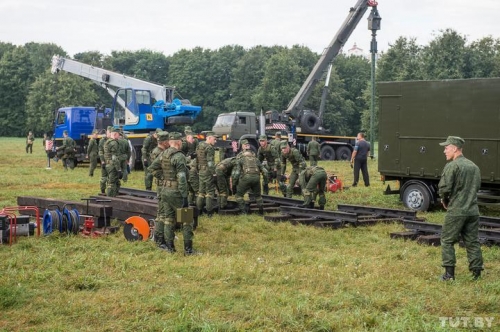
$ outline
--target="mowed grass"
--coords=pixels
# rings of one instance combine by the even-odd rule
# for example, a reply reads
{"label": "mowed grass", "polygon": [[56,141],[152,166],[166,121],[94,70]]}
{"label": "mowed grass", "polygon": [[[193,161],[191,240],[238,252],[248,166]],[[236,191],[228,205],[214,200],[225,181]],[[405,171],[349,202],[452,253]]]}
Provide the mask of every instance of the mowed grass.
{"label": "mowed grass", "polygon": [[[195,235],[195,247],[203,254],[185,258],[182,253],[168,254],[159,250],[150,242],[127,242],[121,231],[108,237],[92,238],[54,234],[40,237],[19,237],[17,244],[0,246],[0,330],[5,331],[449,331],[459,317],[470,317],[469,327],[473,327],[476,318],[493,318],[491,329],[485,325],[475,330],[500,330],[499,280],[499,247],[483,247],[486,271],[479,282],[470,281],[465,250],[457,247],[457,280],[452,283],[439,282],[441,253],[440,248],[420,245],[415,242],[390,239],[389,233],[405,229],[396,223],[355,228],[351,227],[335,230],[268,222],[257,216],[215,216],[211,219],[202,217]],[[52,170],[46,170],[46,160],[40,139],[36,140],[33,154],[25,154],[23,138],[0,138],[0,207],[17,205],[16,196],[36,196],[77,200],[97,194],[99,190],[99,172],[92,178],[88,177],[88,165],[82,165],[71,171],[64,172],[60,163],[52,162]],[[372,185],[328,194],[328,209],[335,209],[338,204],[356,204],[403,209],[397,196],[383,196],[386,184],[380,182],[374,160],[369,162]],[[347,185],[352,184],[352,171],[347,162],[320,162],[330,173],[334,173]],[[124,186],[143,189],[143,171],[132,173]],[[445,213],[438,211],[418,214],[433,222],[442,222]],[[484,214],[498,215],[498,211],[482,210]],[[178,235],[177,248],[182,248],[182,235]]]}

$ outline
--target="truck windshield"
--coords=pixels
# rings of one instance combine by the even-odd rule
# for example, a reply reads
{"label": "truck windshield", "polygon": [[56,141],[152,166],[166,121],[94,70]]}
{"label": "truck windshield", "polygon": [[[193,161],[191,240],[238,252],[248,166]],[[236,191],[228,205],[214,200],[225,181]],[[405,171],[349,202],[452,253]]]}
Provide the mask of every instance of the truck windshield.
{"label": "truck windshield", "polygon": [[223,127],[232,126],[235,121],[236,117],[233,113],[232,115],[219,115],[214,126],[215,127]]}

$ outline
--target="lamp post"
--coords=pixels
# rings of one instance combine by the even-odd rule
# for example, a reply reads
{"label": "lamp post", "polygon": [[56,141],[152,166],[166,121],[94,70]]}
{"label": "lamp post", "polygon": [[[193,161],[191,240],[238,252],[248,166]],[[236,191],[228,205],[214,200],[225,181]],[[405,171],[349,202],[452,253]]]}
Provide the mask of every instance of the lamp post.
{"label": "lamp post", "polygon": [[375,69],[376,61],[377,45],[376,36],[377,30],[380,30],[381,22],[381,18],[378,12],[377,7],[377,3],[374,1],[372,1],[373,5],[370,14],[368,18],[368,29],[372,31],[372,38],[370,46],[371,60],[371,86],[372,90],[371,97],[370,129],[370,147],[371,145],[370,153],[370,157],[373,158],[374,154],[374,128],[375,106]]}

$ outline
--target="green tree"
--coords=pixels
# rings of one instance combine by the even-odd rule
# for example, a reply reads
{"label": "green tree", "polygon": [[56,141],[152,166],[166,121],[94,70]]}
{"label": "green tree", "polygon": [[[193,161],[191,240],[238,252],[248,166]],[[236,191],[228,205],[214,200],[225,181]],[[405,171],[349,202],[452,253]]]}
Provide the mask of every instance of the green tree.
{"label": "green tree", "polygon": [[25,102],[28,94],[30,82],[33,80],[33,71],[27,50],[23,47],[16,47],[5,52],[0,60],[0,136],[24,136],[30,128],[26,127],[25,114]]}
{"label": "green tree", "polygon": [[470,57],[470,51],[466,45],[467,41],[467,37],[459,34],[454,30],[450,29],[446,29],[426,46],[422,49],[423,79],[427,80],[444,79],[452,79],[465,78],[469,77],[468,68],[469,68],[468,61]]}
{"label": "green tree", "polygon": [[423,79],[422,64],[422,47],[416,44],[416,38],[399,37],[389,48],[386,52],[381,54],[377,62],[377,70],[376,75],[377,81],[394,81],[417,80]]}
{"label": "green tree", "polygon": [[92,82],[83,78],[68,73],[62,72],[55,75],[48,72],[40,75],[32,85],[30,89],[30,93],[27,99],[26,108],[26,121],[27,127],[38,133],[40,133],[52,130],[55,110],[61,107],[72,106],[94,106],[99,100],[97,95],[94,90]]}
{"label": "green tree", "polygon": [[248,50],[240,59],[236,64],[232,71],[232,79],[229,86],[230,99],[226,102],[226,106],[229,111],[243,111],[260,110],[262,104],[256,105],[253,102],[253,96],[261,84],[265,74],[266,61],[272,56],[285,48],[279,46],[267,47],[259,45]]}
{"label": "green tree", "polygon": [[32,42],[24,44],[24,47],[28,53],[32,68],[32,72],[33,78],[41,74],[50,69],[51,65],[51,60],[54,55],[67,56],[66,52],[59,46],[55,44],[51,43],[39,43]]}
{"label": "green tree", "polygon": [[472,78],[477,77],[477,78],[484,77],[500,77],[500,39],[493,39],[491,36],[472,42],[469,47],[470,51],[468,75],[467,76]]}

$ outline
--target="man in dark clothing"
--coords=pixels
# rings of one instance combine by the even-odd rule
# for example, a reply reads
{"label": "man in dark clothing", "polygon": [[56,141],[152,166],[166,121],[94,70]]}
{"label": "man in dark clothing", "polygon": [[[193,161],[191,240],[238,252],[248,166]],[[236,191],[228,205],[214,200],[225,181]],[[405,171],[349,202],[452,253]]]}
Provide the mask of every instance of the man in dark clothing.
{"label": "man in dark clothing", "polygon": [[442,257],[442,265],[446,269],[440,280],[446,281],[455,279],[455,268],[456,260],[454,244],[458,242],[460,235],[465,244],[469,265],[469,269],[472,273],[474,281],[480,277],[483,266],[483,259],[478,237],[478,229],[479,211],[477,203],[477,193],[481,184],[481,177],[479,167],[462,155],[462,148],[465,142],[461,137],[449,136],[446,141],[439,145],[445,146],[444,153],[448,162],[444,168],[438,187],[438,191],[443,206],[447,211],[442,229],[441,239]]}
{"label": "man in dark clothing", "polygon": [[357,186],[359,179],[359,171],[361,170],[364,182],[366,187],[370,186],[369,177],[367,163],[368,154],[370,150],[370,145],[365,139],[364,133],[358,133],[356,143],[352,154],[351,161],[351,167],[353,167],[354,179],[352,186],[355,187]]}

